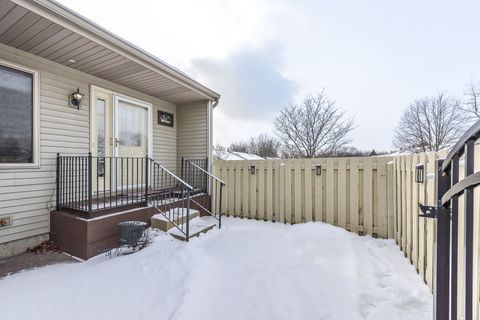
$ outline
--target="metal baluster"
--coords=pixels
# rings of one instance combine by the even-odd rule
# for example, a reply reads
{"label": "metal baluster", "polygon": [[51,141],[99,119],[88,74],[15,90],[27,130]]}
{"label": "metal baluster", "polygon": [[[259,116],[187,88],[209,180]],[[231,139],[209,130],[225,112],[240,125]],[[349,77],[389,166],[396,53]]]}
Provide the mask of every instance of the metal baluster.
{"label": "metal baluster", "polygon": [[222,182],[220,185],[219,203],[219,214],[218,212],[219,218],[219,230],[221,227],[222,210],[222,190],[224,185],[223,184]]}
{"label": "metal baluster", "polygon": [[93,191],[92,184],[92,154],[93,153],[89,152],[88,159],[88,177],[87,175],[88,183],[88,210],[89,216],[92,211],[92,195]]}
{"label": "metal baluster", "polygon": [[135,178],[136,182],[136,199],[135,197],[137,204],[139,201],[138,199],[139,195],[138,189],[139,183],[138,179],[139,177],[138,172],[139,174],[138,156],[136,159],[135,157],[136,163],[136,174]]}
{"label": "metal baluster", "polygon": [[112,157],[108,157],[109,161],[109,206],[111,209],[112,205]]}
{"label": "metal baluster", "polygon": [[99,185],[99,173],[98,175],[99,167],[99,157],[95,157],[96,159],[96,193],[97,193],[96,202],[97,203],[96,210],[100,209],[99,202],[99,194],[100,190]]}
{"label": "metal baluster", "polygon": [[124,188],[124,166],[123,162],[124,158],[120,158],[121,166],[121,185],[120,187],[122,199],[121,197],[121,203],[123,206]]}
{"label": "metal baluster", "polygon": [[113,158],[115,159],[115,206],[118,207],[118,159],[117,157]]}

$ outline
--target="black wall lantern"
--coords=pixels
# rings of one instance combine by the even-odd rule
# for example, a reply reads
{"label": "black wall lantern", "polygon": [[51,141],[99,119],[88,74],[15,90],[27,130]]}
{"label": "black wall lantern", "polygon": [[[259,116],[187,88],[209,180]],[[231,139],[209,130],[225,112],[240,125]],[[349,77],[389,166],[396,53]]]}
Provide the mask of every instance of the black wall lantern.
{"label": "black wall lantern", "polygon": [[252,165],[250,169],[251,174],[255,174],[256,173],[256,169],[254,165]]}
{"label": "black wall lantern", "polygon": [[76,108],[78,111],[82,100],[84,96],[84,94],[80,93],[79,88],[77,88],[77,91],[71,94],[69,98],[69,103],[70,107],[75,108]]}
{"label": "black wall lantern", "polygon": [[317,175],[321,175],[321,171],[322,169],[320,164],[317,164],[315,167],[316,176]]}
{"label": "black wall lantern", "polygon": [[424,181],[424,165],[422,164],[417,164],[415,170],[415,182],[419,183],[423,183]]}

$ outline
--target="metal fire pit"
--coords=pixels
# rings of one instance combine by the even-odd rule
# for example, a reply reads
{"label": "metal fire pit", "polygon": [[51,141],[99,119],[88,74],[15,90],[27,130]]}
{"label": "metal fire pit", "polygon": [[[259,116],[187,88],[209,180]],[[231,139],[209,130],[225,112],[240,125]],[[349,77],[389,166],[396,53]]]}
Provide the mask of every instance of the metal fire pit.
{"label": "metal fire pit", "polygon": [[120,245],[128,247],[135,247],[139,245],[143,244],[145,239],[141,239],[143,238],[143,234],[147,227],[147,223],[139,221],[128,221],[119,223],[120,235]]}

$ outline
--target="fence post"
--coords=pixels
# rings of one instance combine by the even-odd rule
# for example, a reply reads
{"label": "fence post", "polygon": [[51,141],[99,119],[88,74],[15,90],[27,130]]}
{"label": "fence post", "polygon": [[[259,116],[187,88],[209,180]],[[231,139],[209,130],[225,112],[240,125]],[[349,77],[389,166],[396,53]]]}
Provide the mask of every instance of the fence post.
{"label": "fence post", "polygon": [[450,270],[450,209],[442,206],[441,200],[446,191],[450,188],[450,176],[442,175],[442,168],[443,160],[436,160],[436,215],[437,221],[435,249],[435,268],[434,272],[435,276],[434,281],[434,320],[449,320]]}
{"label": "fence post", "polygon": [[149,162],[148,153],[145,157],[145,200],[146,204],[148,204],[148,200],[149,184]]}
{"label": "fence post", "polygon": [[59,211],[60,209],[60,168],[60,153],[57,153],[56,162],[56,210]]}

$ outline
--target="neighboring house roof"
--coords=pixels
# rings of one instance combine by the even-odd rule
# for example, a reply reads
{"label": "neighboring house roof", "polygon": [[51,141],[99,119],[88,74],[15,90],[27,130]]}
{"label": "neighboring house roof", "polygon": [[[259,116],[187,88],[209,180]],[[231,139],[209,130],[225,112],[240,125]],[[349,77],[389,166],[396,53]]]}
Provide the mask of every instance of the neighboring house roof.
{"label": "neighboring house roof", "polygon": [[222,160],[265,160],[265,159],[257,155],[242,152],[226,151],[221,151],[215,150],[213,151],[214,157],[215,157]]}
{"label": "neighboring house roof", "polygon": [[0,34],[0,43],[7,45],[64,65],[125,86],[144,93],[176,104],[180,104],[203,100],[210,100],[214,101],[220,98],[219,94],[194,80],[181,71],[125,40],[117,36],[84,17],[56,2],[48,0],[5,0],[0,2],[0,22],[1,30],[7,30]]}

